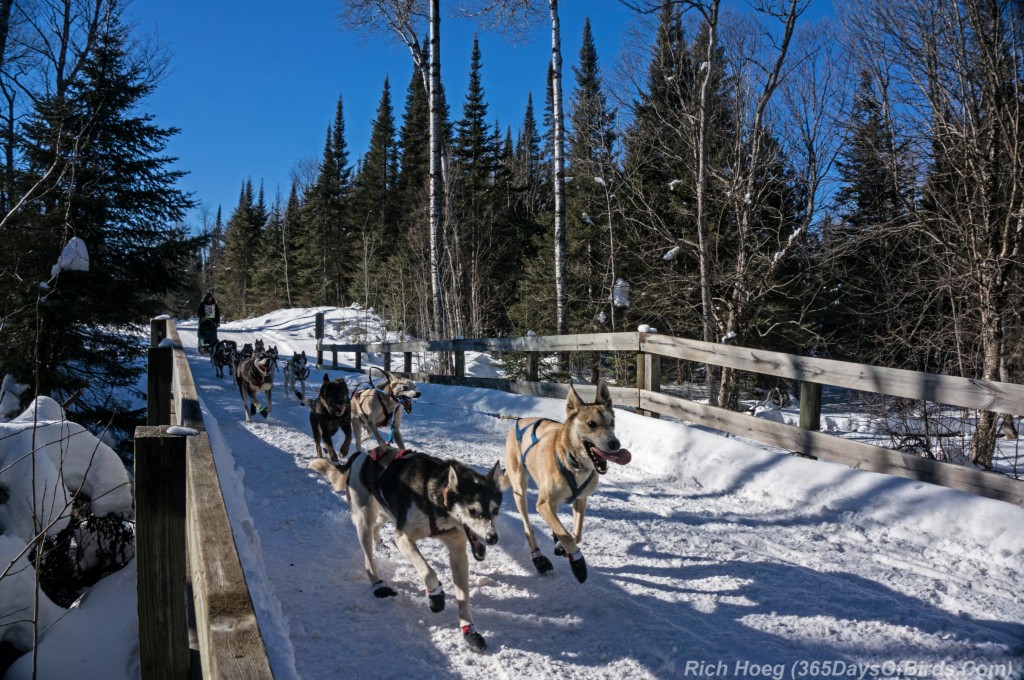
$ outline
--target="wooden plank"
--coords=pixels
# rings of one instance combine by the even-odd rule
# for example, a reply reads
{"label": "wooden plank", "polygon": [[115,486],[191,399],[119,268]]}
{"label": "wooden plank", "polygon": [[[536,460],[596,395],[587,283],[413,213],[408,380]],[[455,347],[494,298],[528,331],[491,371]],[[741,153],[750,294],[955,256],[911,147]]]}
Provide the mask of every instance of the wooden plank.
{"label": "wooden plank", "polygon": [[136,549],[140,669],[143,678],[190,678],[190,660],[186,596],[185,511],[186,487],[185,438],[167,434],[164,427],[136,427],[134,443],[135,457]]}
{"label": "wooden plank", "polygon": [[344,351],[393,352],[442,352],[465,351],[493,352],[500,351],[541,351],[545,352],[566,351],[637,351],[639,344],[639,333],[609,333],[607,334],[582,334],[558,336],[537,336],[506,338],[489,338],[387,343],[332,345],[318,343],[318,349]]}
{"label": "wooden plank", "polygon": [[671,357],[786,378],[962,407],[1024,416],[1024,385],[926,373],[795,355],[677,338],[658,334],[643,334],[641,338],[641,350]]}
{"label": "wooden plank", "polygon": [[788,450],[847,465],[854,468],[893,475],[940,485],[1015,504],[1024,507],[1024,483],[999,474],[940,462],[811,430],[807,430],[659,393],[643,390],[640,394],[640,407],[680,419],[749,438]]}
{"label": "wooden plank", "polygon": [[[452,376],[429,375],[421,376],[416,380],[436,384],[475,387],[487,389],[496,389],[506,392],[521,395],[564,399],[568,397],[569,383],[530,382],[491,378],[469,377],[459,378]],[[609,386],[614,405],[634,408],[638,406],[637,388]],[[577,384],[573,386],[582,400],[591,402],[595,397],[596,389],[594,385]]]}
{"label": "wooden plank", "polygon": [[203,678],[272,678],[269,660],[259,628],[249,591],[235,546],[233,535],[222,496],[208,436],[202,433],[187,438],[188,485],[187,490],[187,514],[189,555],[193,577],[193,601],[196,613],[196,627],[202,661]]}

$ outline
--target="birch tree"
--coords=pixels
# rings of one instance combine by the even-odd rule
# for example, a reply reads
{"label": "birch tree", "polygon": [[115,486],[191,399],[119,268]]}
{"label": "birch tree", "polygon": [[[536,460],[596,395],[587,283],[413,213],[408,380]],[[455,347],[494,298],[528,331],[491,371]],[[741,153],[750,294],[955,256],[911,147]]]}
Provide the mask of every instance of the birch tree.
{"label": "birch tree", "polygon": [[[430,157],[430,197],[429,201],[430,271],[433,302],[433,330],[435,337],[443,337],[447,334],[444,291],[441,272],[443,227],[444,189],[446,185],[447,165],[445,161],[443,138],[444,133],[442,87],[440,65],[440,13],[439,0],[347,0],[343,4],[347,21],[355,27],[393,32],[409,50],[414,64],[420,72],[429,103]],[[425,51],[421,43],[422,25],[425,20],[429,37],[429,49]]]}

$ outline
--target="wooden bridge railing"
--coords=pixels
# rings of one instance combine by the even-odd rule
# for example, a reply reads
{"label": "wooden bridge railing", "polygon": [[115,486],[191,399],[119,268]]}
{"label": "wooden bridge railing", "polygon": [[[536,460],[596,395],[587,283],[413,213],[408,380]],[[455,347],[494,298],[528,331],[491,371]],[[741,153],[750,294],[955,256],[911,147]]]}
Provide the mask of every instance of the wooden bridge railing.
{"label": "wooden bridge railing", "polygon": [[[147,427],[137,427],[135,440],[137,581],[141,672],[143,679],[156,678],[273,678],[268,658],[237,551],[191,372],[172,321],[160,317],[152,322],[149,355]],[[189,628],[188,585],[194,610],[194,630]],[[190,649],[189,634],[194,636],[198,651]]]}
{"label": "wooden bridge railing", "polygon": [[[1024,415],[1024,385],[961,378],[696,341],[648,332],[355,344],[329,344],[317,339],[317,363],[322,365],[324,352],[331,352],[334,367],[338,367],[338,353],[355,353],[355,370],[363,370],[361,353],[381,352],[385,369],[392,370],[392,354],[404,354],[403,371],[420,381],[491,388],[534,396],[565,397],[569,385],[538,382],[539,356],[545,352],[631,352],[637,356],[637,387],[612,387],[615,402],[648,415],[666,415],[820,459],[842,463],[852,467],[924,481],[1024,506],[1024,483],[1000,474],[938,461],[871,444],[859,442],[820,432],[821,386],[826,385],[1017,416]],[[800,427],[783,424],[661,393],[661,357],[673,358],[801,381]],[[526,381],[465,377],[465,351],[496,352],[527,352]],[[454,354],[454,376],[412,373],[412,354],[430,352]]]}

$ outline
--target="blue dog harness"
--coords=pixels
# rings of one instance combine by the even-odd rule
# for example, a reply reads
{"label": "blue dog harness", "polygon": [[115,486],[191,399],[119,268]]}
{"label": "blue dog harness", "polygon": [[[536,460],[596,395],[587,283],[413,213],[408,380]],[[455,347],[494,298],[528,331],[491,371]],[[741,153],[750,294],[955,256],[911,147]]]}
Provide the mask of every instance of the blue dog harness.
{"label": "blue dog harness", "polygon": [[[544,422],[556,422],[549,419],[538,419],[530,426],[520,427],[521,419],[517,419],[515,425],[517,441],[521,450],[521,464],[526,467],[526,457],[535,444],[540,440],[536,433],[540,424]],[[557,466],[571,492],[568,503],[572,504],[589,485],[597,472],[593,470],[582,485],[578,484],[574,473],[563,465],[560,457],[556,455],[555,460]],[[523,435],[530,429],[531,440],[525,451],[522,449]],[[575,463],[575,459],[570,453],[566,452],[566,457]],[[575,468],[580,469],[577,462]]]}

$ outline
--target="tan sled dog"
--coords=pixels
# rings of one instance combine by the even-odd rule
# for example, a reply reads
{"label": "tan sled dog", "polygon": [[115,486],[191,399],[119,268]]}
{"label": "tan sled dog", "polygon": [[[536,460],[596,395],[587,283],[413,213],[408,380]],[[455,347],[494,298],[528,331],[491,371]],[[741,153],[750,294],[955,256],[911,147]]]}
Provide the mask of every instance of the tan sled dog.
{"label": "tan sled dog", "polygon": [[420,395],[415,382],[410,379],[400,377],[385,371],[380,371],[385,375],[386,381],[382,387],[373,386],[371,379],[371,388],[356,391],[351,397],[351,417],[356,451],[362,450],[364,438],[373,435],[379,447],[391,443],[385,440],[378,428],[390,426],[392,438],[395,446],[400,449],[405,448],[400,429],[404,413],[412,413],[413,399],[418,399]]}
{"label": "tan sled dog", "polygon": [[[553,569],[550,560],[541,553],[529,521],[527,503],[527,472],[538,487],[536,509],[552,530],[557,543],[555,553],[569,558],[573,574],[581,584],[587,578],[587,566],[578,545],[581,540],[587,498],[597,488],[599,475],[607,473],[608,460],[624,466],[631,460],[631,452],[622,448],[614,430],[614,412],[607,384],[599,381],[595,403],[584,403],[571,385],[566,405],[567,418],[564,423],[542,418],[522,418],[517,420],[506,441],[505,463],[535,568],[542,574]],[[573,511],[573,532],[571,536],[558,519],[556,506],[560,503],[571,503]]]}

